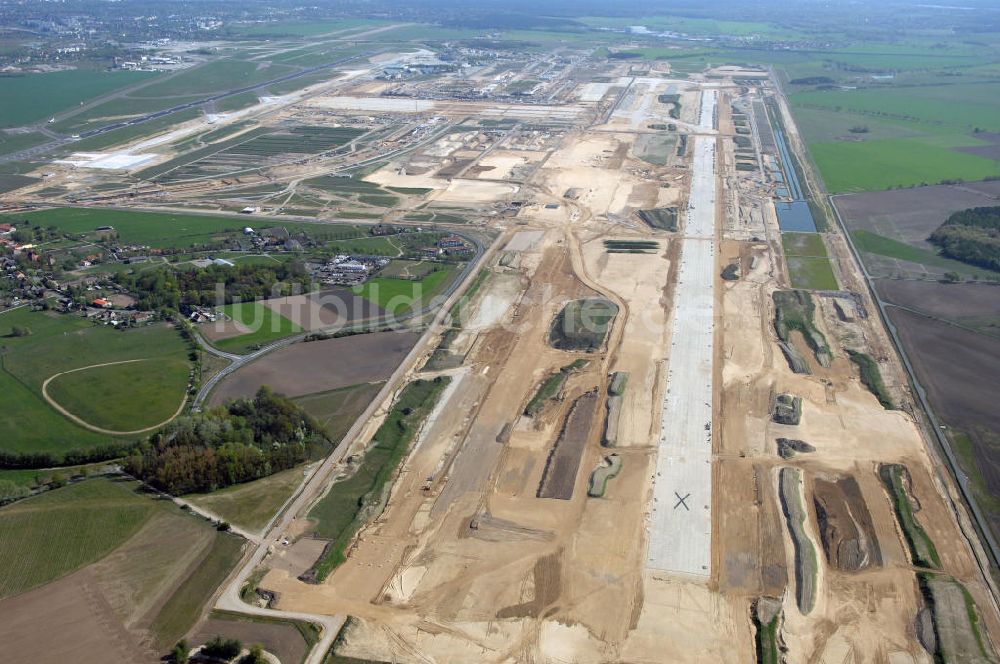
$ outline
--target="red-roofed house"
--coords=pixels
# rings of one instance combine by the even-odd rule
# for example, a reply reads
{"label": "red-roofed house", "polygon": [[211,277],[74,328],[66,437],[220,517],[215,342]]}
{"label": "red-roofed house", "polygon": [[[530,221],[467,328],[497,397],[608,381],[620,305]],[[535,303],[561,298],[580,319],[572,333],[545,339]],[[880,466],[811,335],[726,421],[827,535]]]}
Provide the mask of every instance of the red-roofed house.
{"label": "red-roofed house", "polygon": [[102,298],[98,298],[92,301],[92,305],[96,307],[107,308],[111,307],[111,302],[106,299]]}

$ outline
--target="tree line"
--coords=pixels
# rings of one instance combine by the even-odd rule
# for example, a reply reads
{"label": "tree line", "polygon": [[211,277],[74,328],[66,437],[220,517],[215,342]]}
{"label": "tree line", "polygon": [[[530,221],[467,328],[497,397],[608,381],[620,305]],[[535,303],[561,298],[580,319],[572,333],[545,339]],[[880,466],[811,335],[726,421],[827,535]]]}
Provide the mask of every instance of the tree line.
{"label": "tree line", "polygon": [[125,471],[168,493],[177,494],[211,491],[228,486],[261,478],[319,456],[329,444],[328,438],[318,423],[288,398],[276,394],[264,385],[252,399],[240,399],[214,409],[180,418],[138,446],[125,460]]}
{"label": "tree line", "polygon": [[966,209],[953,214],[929,237],[929,241],[940,247],[943,255],[969,264],[995,271],[1000,271],[1000,206],[991,206]]}
{"label": "tree line", "polygon": [[233,266],[213,265],[203,268],[176,270],[165,268],[142,272],[132,271],[115,275],[114,281],[131,292],[138,300],[137,306],[145,311],[163,309],[180,310],[185,306],[215,306],[240,301],[249,301],[293,294],[297,292],[308,292],[310,285],[309,275],[302,261],[292,261],[286,264],[274,265],[241,265]]}

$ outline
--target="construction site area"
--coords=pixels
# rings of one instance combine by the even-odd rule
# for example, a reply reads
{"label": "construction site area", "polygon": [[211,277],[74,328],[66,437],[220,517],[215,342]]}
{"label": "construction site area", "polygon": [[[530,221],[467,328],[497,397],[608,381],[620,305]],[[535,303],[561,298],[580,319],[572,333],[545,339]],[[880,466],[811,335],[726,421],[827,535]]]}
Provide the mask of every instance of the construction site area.
{"label": "construction site area", "polygon": [[[218,607],[339,624],[335,654],[372,662],[891,662],[996,662],[1000,612],[986,554],[910,391],[905,372],[843,237],[790,222],[786,208],[807,206],[809,179],[796,169],[802,142],[766,70],[725,67],[680,77],[667,60],[587,62],[581,54],[517,59],[454,71],[420,51],[386,54],[345,65],[331,80],[227,114],[192,121],[118,149],[75,155],[46,166],[39,184],[15,192],[24,205],[37,195],[62,204],[199,210],[319,224],[342,222],[476,230],[487,244],[433,317],[386,344],[379,366],[357,365],[383,384],[368,412],[266,527],[225,587]],[[234,373],[214,399],[252,393],[264,376],[329,365],[295,357],[323,346],[302,343]],[[816,252],[789,255],[789,246],[820,249],[832,282],[819,286],[801,281]],[[292,397],[316,392],[290,374],[270,378]],[[417,418],[412,439],[387,452],[391,429]],[[400,455],[395,470],[371,470],[364,464],[372,454]],[[328,345],[377,355],[375,336]],[[363,480],[376,489],[360,503],[338,489]]]}

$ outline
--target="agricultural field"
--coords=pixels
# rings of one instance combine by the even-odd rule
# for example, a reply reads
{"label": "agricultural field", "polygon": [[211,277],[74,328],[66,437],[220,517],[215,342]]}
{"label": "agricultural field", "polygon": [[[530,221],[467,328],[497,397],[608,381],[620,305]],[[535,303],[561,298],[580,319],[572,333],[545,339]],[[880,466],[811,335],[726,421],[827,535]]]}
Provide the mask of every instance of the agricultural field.
{"label": "agricultural field", "polygon": [[[0,77],[0,127],[14,127],[40,122],[89,100],[154,78],[157,74],[149,72],[113,72],[74,70]],[[24,103],[24,99],[31,99],[31,104]]]}
{"label": "agricultural field", "polygon": [[270,299],[263,302],[265,306],[307,331],[338,329],[347,324],[363,320],[374,321],[380,319],[384,312],[374,303],[355,293],[349,288],[331,288],[303,294]]}
{"label": "agricultural field", "polygon": [[[965,283],[968,279],[996,280],[1000,274],[943,257],[926,238],[955,211],[988,205],[1000,191],[999,182],[983,182],[957,186],[941,185],[904,190],[836,196],[835,203],[869,272],[876,278],[874,283],[879,296],[889,303],[888,314],[936,415],[951,429],[957,454],[975,483],[979,477],[979,504],[993,516],[995,532],[998,509],[990,509],[1000,498],[1000,472],[1000,448],[990,443],[1000,432],[1000,423],[989,401],[993,377],[1000,369],[995,360],[1000,349],[1000,287],[986,283]],[[942,274],[956,274],[962,283],[943,283]]]}
{"label": "agricultural field", "polygon": [[136,484],[103,480],[92,480],[45,493],[0,509],[0,543],[6,563],[0,571],[0,598],[15,596],[51,581],[103,557],[129,539],[153,514],[156,503],[135,493]]}
{"label": "agricultural field", "polygon": [[[8,617],[0,628],[0,638],[11,661],[27,661],[37,654],[38,641],[44,638],[49,653],[72,651],[74,661],[99,663],[115,652],[121,661],[151,661],[194,626],[214,589],[238,561],[243,541],[218,531],[207,522],[139,490],[139,483],[119,478],[102,478],[83,481],[0,508],[0,550],[6,563],[0,573],[0,610]],[[53,623],[66,628],[52,632]]]}
{"label": "agricultural field", "polygon": [[298,397],[294,401],[322,425],[330,439],[336,443],[340,441],[364,410],[376,396],[384,383],[380,382],[372,382],[340,388],[324,392]]}
{"label": "agricultural field", "polygon": [[[79,426],[57,412],[45,399],[42,388],[44,382],[57,374],[87,367],[94,368],[60,376],[51,382],[50,399],[87,423],[112,425],[112,431],[130,431],[158,424],[173,415],[182,401],[187,386],[188,346],[173,327],[161,323],[122,332],[75,316],[33,311],[25,308],[0,314],[0,334],[5,334],[0,381],[12,407],[0,416],[0,436],[5,450],[17,452],[49,452],[58,455],[68,450],[91,447],[110,441],[110,435],[93,432]],[[154,362],[164,373],[137,371],[135,365]],[[8,336],[14,326],[26,328],[31,333],[21,337]],[[95,365],[127,360],[144,360],[139,362],[100,367]],[[29,418],[33,426],[23,427],[24,418]]]}
{"label": "agricultural field", "polygon": [[918,378],[927,390],[930,403],[939,417],[951,427],[966,431],[978,427],[1000,433],[1000,413],[996,410],[993,388],[995,376],[1000,375],[1000,339],[968,330],[895,307],[889,307],[889,314],[911,359]]}
{"label": "agricultural field", "polygon": [[887,302],[923,313],[929,316],[946,320],[966,328],[995,336],[1000,335],[1000,286],[982,283],[945,283],[938,281],[927,281],[892,279],[876,280],[876,289]]}
{"label": "agricultural field", "polygon": [[821,235],[813,233],[796,233],[786,232],[781,235],[792,287],[810,290],[837,290],[838,285],[829,260],[826,248]]}
{"label": "agricultural field", "polygon": [[209,547],[203,549],[197,564],[174,590],[151,623],[150,628],[156,636],[156,644],[160,650],[165,650],[182,638],[199,619],[206,604],[240,559],[244,543],[242,539],[231,535],[219,533],[213,538]]}
{"label": "agricultural field", "polygon": [[320,393],[369,382],[379,382],[387,379],[414,345],[420,334],[413,332],[376,332],[295,344],[278,350],[246,365],[222,381],[211,395],[211,405],[218,405],[229,399],[252,396],[263,385],[268,385],[276,392],[293,398]]}
{"label": "agricultural field", "polygon": [[874,192],[835,196],[835,204],[869,271],[874,277],[897,277],[938,278],[946,272],[953,271],[965,278],[977,274],[981,277],[989,277],[990,271],[940,256],[936,247],[928,241],[929,236],[953,213],[964,209],[989,205],[995,196],[1000,195],[1000,182],[989,181],[958,186],[939,185],[881,192]]}
{"label": "agricultural field", "polygon": [[810,154],[818,166],[828,191],[835,193],[882,190],[898,186],[911,186],[937,183],[943,180],[963,180],[972,181],[1000,175],[1000,165],[997,161],[940,146],[937,141],[922,139],[886,139],[877,141],[818,143],[810,146]]}
{"label": "agricultural field", "polygon": [[261,644],[266,651],[274,654],[282,663],[297,664],[304,661],[310,649],[318,639],[315,627],[310,623],[286,621],[258,616],[253,617],[242,614],[235,614],[219,611],[212,611],[207,620],[199,626],[187,640],[192,644],[199,644],[207,642],[217,636],[241,641],[245,646],[249,644]]}
{"label": "agricultural field", "polygon": [[[829,192],[868,191],[935,183],[947,180],[973,181],[1000,175],[1000,155],[992,132],[1000,131],[1000,93],[991,79],[981,82],[934,79],[933,70],[958,64],[978,64],[978,56],[968,53],[942,57],[925,53],[858,53],[842,60],[848,66],[915,68],[923,66],[930,70],[919,75],[902,75],[887,84],[849,89],[820,90],[790,83],[789,102],[814,160]],[[835,71],[823,73],[828,80],[847,79]]]}

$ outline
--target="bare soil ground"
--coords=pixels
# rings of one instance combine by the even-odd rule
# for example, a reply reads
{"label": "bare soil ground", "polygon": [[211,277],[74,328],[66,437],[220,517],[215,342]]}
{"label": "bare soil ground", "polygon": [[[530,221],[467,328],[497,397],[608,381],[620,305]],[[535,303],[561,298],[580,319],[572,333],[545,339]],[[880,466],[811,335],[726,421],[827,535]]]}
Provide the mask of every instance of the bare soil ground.
{"label": "bare soil ground", "polygon": [[1000,182],[986,182],[973,185],[938,185],[909,189],[836,196],[836,205],[848,227],[853,230],[863,229],[905,242],[924,249],[937,250],[925,240],[953,212],[972,207],[995,205],[1000,194]]}
{"label": "bare soil ground", "polygon": [[927,390],[932,405],[940,417],[953,426],[964,427],[979,425],[1000,432],[1000,410],[996,409],[995,378],[1000,375],[1000,339],[972,332],[896,308],[890,308],[890,317],[898,330],[902,341],[909,353],[918,377]]}
{"label": "bare soil ground", "polygon": [[881,279],[876,282],[876,286],[883,299],[898,305],[919,310],[933,316],[951,319],[959,319],[991,315],[1000,317],[1000,286],[988,284],[974,284],[964,283],[950,284],[933,281],[899,280]]}
{"label": "bare soil ground", "polygon": [[57,664],[68,661],[79,662],[83,664],[102,664],[112,659],[125,662],[152,662],[158,659],[154,653],[138,643],[135,637],[122,626],[112,606],[98,588],[89,569],[85,569],[25,594],[0,602],[0,611],[5,617],[0,624],[0,640],[4,645],[4,657],[13,662],[36,662],[40,664]]}
{"label": "bare soil ground", "polygon": [[570,410],[565,423],[547,461],[545,471],[538,489],[538,497],[543,498],[556,498],[569,501],[572,497],[580,465],[581,457],[593,427],[592,424],[599,398],[596,391],[587,393],[577,399]]}
{"label": "bare soil ground", "polygon": [[197,566],[199,560],[212,545],[214,530],[204,524],[192,523],[193,517],[172,511],[156,515],[123,545],[101,560],[58,580],[26,593],[0,601],[0,640],[4,645],[4,661],[57,663],[71,661],[99,664],[110,660],[126,662],[156,662],[161,654],[152,648],[157,636],[149,628],[174,591]]}
{"label": "bare soil ground", "polygon": [[[913,635],[912,620],[920,605],[919,593],[888,499],[874,470],[878,461],[899,459],[915,470],[915,492],[927,510],[920,520],[935,525],[931,537],[948,549],[946,566],[973,586],[977,602],[989,606],[980,581],[976,586],[974,566],[938,486],[927,470],[933,467],[913,421],[904,413],[884,410],[860,384],[838,347],[829,370],[811,361],[812,376],[793,374],[779,351],[773,331],[770,292],[774,287],[772,269],[767,258],[758,260],[756,270],[723,287],[721,426],[717,480],[727,490],[716,493],[716,561],[713,567],[721,591],[785,596],[783,637],[791,661],[928,661]],[[790,462],[805,470],[806,530],[815,543],[822,541],[814,500],[828,500],[823,478],[846,476],[857,482],[857,491],[840,503],[860,525],[861,504],[869,511],[871,536],[881,555],[884,567],[870,566],[860,571],[841,572],[820,552],[821,567],[815,608],[805,617],[795,606],[794,593],[782,591],[785,568],[791,580],[793,557],[787,534],[778,553],[768,548],[783,525],[775,515],[775,496],[766,469],[779,462],[774,441],[778,437],[794,437],[816,446],[816,452],[797,454]],[[803,396],[803,419],[798,427],[783,426],[768,421],[770,399],[775,392],[788,392]],[[818,316],[817,324],[830,341],[843,336],[835,318]],[[867,326],[852,333],[865,343],[880,339]],[[723,245],[723,262],[738,251]],[[746,574],[743,562],[759,572]]]}
{"label": "bare soil ground", "polygon": [[276,392],[293,397],[317,393],[366,382],[382,381],[388,377],[413,346],[419,335],[411,332],[379,332],[297,344],[281,349],[247,365],[223,380],[212,394],[210,402],[214,406],[231,399],[253,395],[261,385],[268,385]]}
{"label": "bare soil ground", "polygon": [[355,294],[349,289],[336,288],[307,294],[272,299],[264,301],[264,305],[307,331],[311,331],[336,326],[340,326],[358,320],[377,318],[385,312],[367,299]]}
{"label": "bare soil ground", "polygon": [[844,571],[856,571],[873,566],[881,566],[881,554],[869,511],[862,496],[857,481],[852,477],[840,478],[832,481],[818,477],[813,481],[813,500],[822,543],[827,560],[832,567]]}

